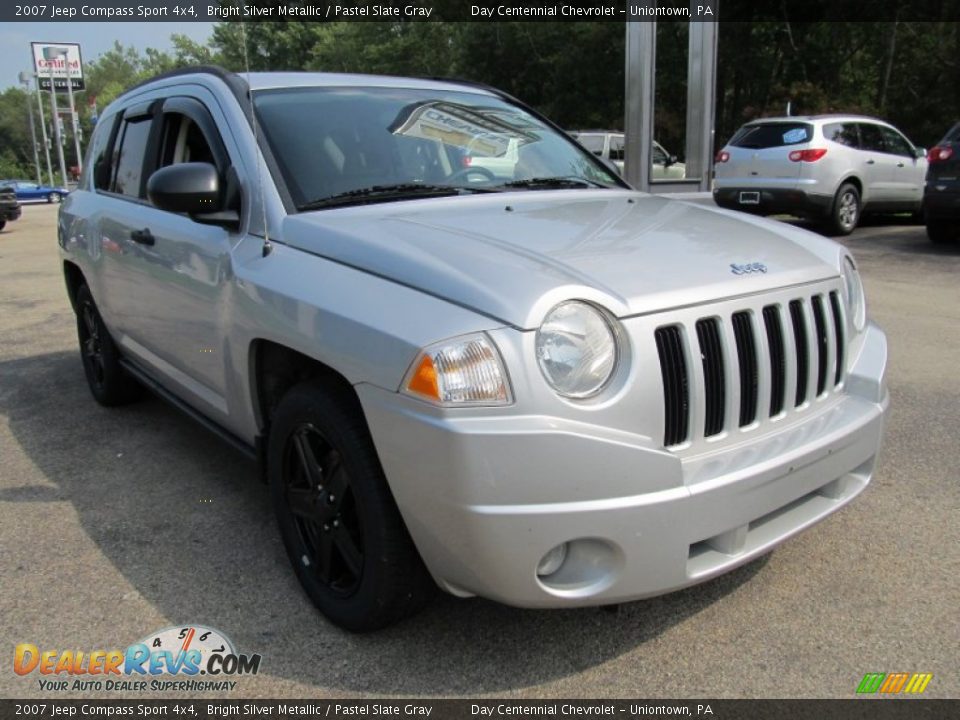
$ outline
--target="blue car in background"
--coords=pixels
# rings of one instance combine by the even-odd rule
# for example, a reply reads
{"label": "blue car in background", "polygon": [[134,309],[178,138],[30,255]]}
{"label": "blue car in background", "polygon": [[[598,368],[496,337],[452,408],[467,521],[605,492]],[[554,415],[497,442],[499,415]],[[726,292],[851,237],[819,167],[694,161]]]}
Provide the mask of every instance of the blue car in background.
{"label": "blue car in background", "polygon": [[59,203],[63,197],[69,194],[69,190],[61,187],[52,187],[22,180],[0,180],[0,186],[8,186],[13,188],[15,192],[17,200],[21,202],[42,201],[50,203]]}

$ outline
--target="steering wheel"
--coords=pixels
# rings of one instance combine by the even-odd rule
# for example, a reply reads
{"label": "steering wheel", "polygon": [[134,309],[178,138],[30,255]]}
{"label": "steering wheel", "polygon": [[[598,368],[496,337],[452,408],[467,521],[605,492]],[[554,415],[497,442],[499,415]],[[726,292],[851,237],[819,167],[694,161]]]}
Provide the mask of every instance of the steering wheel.
{"label": "steering wheel", "polygon": [[468,166],[453,173],[447,178],[447,181],[468,180],[469,176],[473,174],[481,177],[483,181],[491,182],[496,179],[495,175],[488,169],[481,167],[472,167]]}

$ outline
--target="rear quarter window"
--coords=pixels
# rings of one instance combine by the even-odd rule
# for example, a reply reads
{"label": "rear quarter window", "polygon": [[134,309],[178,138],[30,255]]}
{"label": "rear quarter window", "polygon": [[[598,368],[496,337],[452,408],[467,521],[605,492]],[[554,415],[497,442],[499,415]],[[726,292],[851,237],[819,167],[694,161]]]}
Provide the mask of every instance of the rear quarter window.
{"label": "rear quarter window", "polygon": [[850,147],[855,148],[859,148],[859,137],[856,124],[850,123],[832,123],[824,126],[823,131],[825,139]]}
{"label": "rear quarter window", "polygon": [[957,123],[954,127],[949,130],[943,139],[943,142],[960,142],[960,123]]}
{"label": "rear quarter window", "polygon": [[734,135],[729,144],[735,147],[754,149],[762,149],[800,144],[808,142],[813,138],[813,126],[806,123],[776,122],[774,123],[761,123],[744,126]]}

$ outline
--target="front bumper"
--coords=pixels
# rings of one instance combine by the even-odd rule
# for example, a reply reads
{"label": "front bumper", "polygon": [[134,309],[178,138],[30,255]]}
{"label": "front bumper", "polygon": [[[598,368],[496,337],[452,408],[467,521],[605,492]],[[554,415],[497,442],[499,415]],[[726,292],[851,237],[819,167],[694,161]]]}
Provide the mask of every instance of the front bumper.
{"label": "front bumper", "polygon": [[[775,188],[743,186],[744,187],[722,187],[713,189],[714,200],[718,206],[758,214],[790,214],[813,217],[823,217],[829,214],[833,201],[833,196],[813,193],[802,189]],[[741,193],[757,193],[759,202],[746,204],[741,202]]]}
{"label": "front bumper", "polygon": [[[709,579],[759,556],[845,505],[865,488],[871,478],[880,444],[888,399],[884,381],[886,341],[882,331],[870,325],[843,392],[833,403],[810,413],[805,421],[723,449],[682,457],[650,445],[649,439],[561,418],[538,416],[457,415],[438,411],[418,401],[364,384],[357,389],[396,501],[426,565],[442,588],[459,595],[478,595],[516,606],[547,607],[608,604],[661,594]],[[540,579],[535,571],[543,556],[560,543],[569,543],[566,561],[556,573]]]}
{"label": "front bumper", "polygon": [[953,221],[960,220],[960,181],[951,181],[929,180],[925,191],[923,205],[925,217],[929,220],[949,220]]}

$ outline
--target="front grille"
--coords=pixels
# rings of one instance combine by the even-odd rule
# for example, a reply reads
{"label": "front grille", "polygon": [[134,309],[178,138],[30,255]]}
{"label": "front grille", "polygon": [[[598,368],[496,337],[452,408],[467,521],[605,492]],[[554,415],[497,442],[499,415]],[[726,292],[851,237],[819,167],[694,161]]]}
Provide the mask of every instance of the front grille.
{"label": "front grille", "polygon": [[786,379],[786,360],[780,313],[778,307],[773,305],[767,305],[763,311],[764,322],[768,343],[768,352],[770,357],[771,377],[771,386],[770,413],[771,417],[778,415],[782,412],[785,401]]}
{"label": "front grille", "polygon": [[834,291],[830,293],[830,301],[833,319],[835,336],[836,360],[836,364],[834,378],[834,385],[839,384],[842,376],[844,361],[844,345],[843,316],[839,299],[838,293]]}
{"label": "front grille", "polygon": [[684,354],[682,331],[677,325],[657,329],[655,335],[661,368],[665,399],[665,444],[669,446],[680,444],[687,440],[689,423],[689,387],[686,360]]}
{"label": "front grille", "polygon": [[743,427],[753,423],[756,417],[758,393],[758,368],[756,354],[756,348],[750,314],[744,311],[735,313],[732,317],[733,326],[736,342],[740,379],[740,402],[739,425]]}
{"label": "front grille", "polygon": [[793,300],[789,305],[795,343],[797,363],[797,378],[795,400],[795,406],[801,406],[806,400],[809,369],[809,351],[806,326],[801,300]]}
{"label": "front grille", "polygon": [[705,421],[704,435],[708,437],[718,434],[723,431],[725,408],[725,380],[718,318],[707,318],[697,321],[696,327],[701,353],[704,377]]}
{"label": "front grille", "polygon": [[[838,292],[829,290],[751,308],[731,308],[726,312],[690,318],[654,329],[663,385],[664,403],[664,446],[673,447],[700,439],[706,439],[782,416],[792,399],[790,410],[802,410],[816,398],[823,397],[843,381],[844,359],[843,307]],[[689,366],[687,358],[700,357],[700,362]]]}

